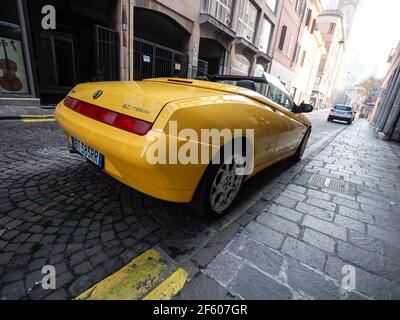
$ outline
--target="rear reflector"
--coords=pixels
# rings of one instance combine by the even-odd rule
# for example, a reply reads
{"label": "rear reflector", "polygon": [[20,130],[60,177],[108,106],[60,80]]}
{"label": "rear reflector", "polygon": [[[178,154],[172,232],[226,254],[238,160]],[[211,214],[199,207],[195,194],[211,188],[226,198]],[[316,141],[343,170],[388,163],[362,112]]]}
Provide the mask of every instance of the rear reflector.
{"label": "rear reflector", "polygon": [[67,97],[64,101],[64,105],[77,112],[90,118],[126,131],[134,133],[142,136],[147,134],[152,127],[152,123],[151,123],[132,117],[116,112],[85,102],[75,99],[76,98]]}

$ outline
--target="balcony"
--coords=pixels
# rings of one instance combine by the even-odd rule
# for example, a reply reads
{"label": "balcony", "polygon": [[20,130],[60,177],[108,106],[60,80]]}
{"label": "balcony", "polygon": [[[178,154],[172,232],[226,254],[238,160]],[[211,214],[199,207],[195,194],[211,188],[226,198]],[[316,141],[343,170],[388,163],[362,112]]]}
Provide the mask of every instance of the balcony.
{"label": "balcony", "polygon": [[201,12],[200,17],[200,24],[207,24],[212,29],[216,31],[218,30],[222,31],[230,38],[234,39],[236,35],[232,29],[232,10],[233,0],[202,0]]}

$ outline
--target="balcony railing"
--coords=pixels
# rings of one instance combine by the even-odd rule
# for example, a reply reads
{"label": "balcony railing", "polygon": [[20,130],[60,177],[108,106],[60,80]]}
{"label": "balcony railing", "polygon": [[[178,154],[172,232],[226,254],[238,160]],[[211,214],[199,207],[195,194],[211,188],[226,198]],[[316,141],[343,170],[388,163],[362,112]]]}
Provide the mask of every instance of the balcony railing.
{"label": "balcony railing", "polygon": [[232,10],[233,0],[202,0],[202,2],[201,13],[206,14],[208,14],[223,24],[229,27],[233,26],[232,25]]}

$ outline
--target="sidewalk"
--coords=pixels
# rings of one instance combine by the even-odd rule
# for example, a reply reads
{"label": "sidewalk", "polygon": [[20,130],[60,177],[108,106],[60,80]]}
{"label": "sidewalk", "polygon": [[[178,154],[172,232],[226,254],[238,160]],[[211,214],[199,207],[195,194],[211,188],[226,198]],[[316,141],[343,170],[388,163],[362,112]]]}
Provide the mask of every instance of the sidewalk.
{"label": "sidewalk", "polygon": [[[377,139],[372,128],[366,120],[359,120],[340,134],[321,152],[276,196],[258,216],[239,232],[233,240],[203,269],[189,282],[177,298],[182,299],[394,299],[400,299],[400,202],[398,198],[400,190],[400,160],[399,145]],[[351,286],[354,290],[342,290],[342,282]]]}
{"label": "sidewalk", "polygon": [[15,120],[24,119],[53,118],[54,108],[43,107],[33,106],[0,106],[0,120]]}

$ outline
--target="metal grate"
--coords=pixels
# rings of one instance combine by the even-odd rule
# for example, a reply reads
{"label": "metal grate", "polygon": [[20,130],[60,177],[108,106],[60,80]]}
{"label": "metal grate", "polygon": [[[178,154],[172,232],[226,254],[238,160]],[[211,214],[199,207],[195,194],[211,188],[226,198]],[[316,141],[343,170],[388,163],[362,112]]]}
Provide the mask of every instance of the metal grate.
{"label": "metal grate", "polygon": [[95,34],[96,56],[96,80],[99,81],[119,80],[119,35],[117,31],[104,27],[95,24],[94,29]]}
{"label": "metal grate", "polygon": [[134,61],[135,65],[134,72],[134,79],[139,80],[157,77],[181,77],[183,78],[187,77],[188,69],[188,55],[184,53],[172,49],[140,38],[136,37],[134,39]]}
{"label": "metal grate", "polygon": [[344,181],[322,176],[317,174],[313,174],[315,175],[312,175],[308,183],[310,185],[317,187],[331,190],[336,192],[348,194],[351,191],[350,184]]}

